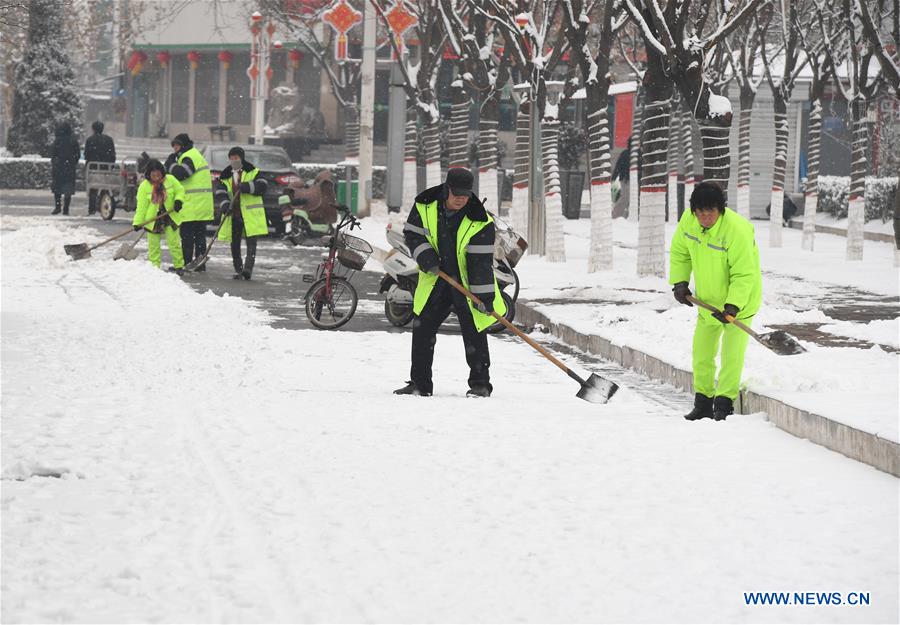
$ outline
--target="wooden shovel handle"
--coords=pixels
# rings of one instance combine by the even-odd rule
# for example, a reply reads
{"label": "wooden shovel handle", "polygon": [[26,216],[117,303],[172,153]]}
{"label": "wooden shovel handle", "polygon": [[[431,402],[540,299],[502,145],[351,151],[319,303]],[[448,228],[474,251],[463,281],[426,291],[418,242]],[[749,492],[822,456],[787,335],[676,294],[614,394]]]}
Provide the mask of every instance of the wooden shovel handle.
{"label": "wooden shovel handle", "polygon": [[[87,249],[91,251],[114,240],[118,239],[125,236],[133,231],[134,225],[132,227],[95,245]],[[137,225],[142,228],[147,225],[156,221],[162,217],[172,214],[175,211],[168,211],[142,223]]]}
{"label": "wooden shovel handle", "polygon": [[[732,316],[728,315],[724,315],[725,319],[739,328],[761,343],[765,344],[761,339],[757,333],[743,323]],[[688,294],[685,299],[711,312],[718,313],[723,313],[720,310]]]}
{"label": "wooden shovel handle", "polygon": [[[572,377],[574,374],[565,364],[558,360],[555,356],[516,327],[495,311],[491,311],[489,314],[504,325],[504,326],[522,339],[558,367]],[[479,298],[477,297],[447,274],[439,269],[437,273],[442,278],[454,288],[465,296],[477,305],[483,305]]]}

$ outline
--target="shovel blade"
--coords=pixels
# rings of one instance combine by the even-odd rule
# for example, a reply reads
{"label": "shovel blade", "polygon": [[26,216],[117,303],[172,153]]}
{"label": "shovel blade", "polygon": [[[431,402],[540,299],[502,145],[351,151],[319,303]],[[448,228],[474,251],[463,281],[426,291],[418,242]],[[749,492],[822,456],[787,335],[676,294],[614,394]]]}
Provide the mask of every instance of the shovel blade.
{"label": "shovel blade", "polygon": [[603,404],[607,403],[620,387],[615,383],[592,373],[582,385],[576,397],[592,403]]}
{"label": "shovel blade", "polygon": [[78,260],[90,257],[90,250],[87,244],[82,243],[80,244],[68,244],[64,245],[64,249],[67,255],[73,258],[73,260]]}
{"label": "shovel blade", "polygon": [[793,355],[805,353],[806,349],[798,342],[796,338],[781,330],[760,335],[760,340],[773,351],[780,355]]}

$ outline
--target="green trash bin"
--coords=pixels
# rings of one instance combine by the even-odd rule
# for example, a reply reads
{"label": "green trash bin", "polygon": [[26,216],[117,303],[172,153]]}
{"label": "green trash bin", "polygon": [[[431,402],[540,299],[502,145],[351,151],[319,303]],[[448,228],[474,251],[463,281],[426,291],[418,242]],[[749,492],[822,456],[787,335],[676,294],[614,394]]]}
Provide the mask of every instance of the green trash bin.
{"label": "green trash bin", "polygon": [[350,198],[350,202],[346,202],[346,195],[347,187],[346,182],[342,181],[337,184],[336,197],[338,204],[349,206],[353,215],[357,214],[358,210],[358,181],[351,181]]}

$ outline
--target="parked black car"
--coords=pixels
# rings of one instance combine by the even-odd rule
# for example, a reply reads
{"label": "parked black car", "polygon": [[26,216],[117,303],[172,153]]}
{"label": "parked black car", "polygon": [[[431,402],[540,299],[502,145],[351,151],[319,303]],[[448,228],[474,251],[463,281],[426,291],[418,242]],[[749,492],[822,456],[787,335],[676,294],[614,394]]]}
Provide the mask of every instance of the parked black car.
{"label": "parked black car", "polygon": [[[278,200],[284,190],[289,184],[300,180],[286,151],[278,146],[250,146],[243,146],[246,159],[260,170],[259,176],[264,177],[269,184],[264,199],[266,216],[270,231],[274,231],[276,235],[284,234],[284,225]],[[229,165],[228,152],[231,146],[227,145],[206,145],[201,152],[209,165],[213,180],[217,180],[221,172]]]}

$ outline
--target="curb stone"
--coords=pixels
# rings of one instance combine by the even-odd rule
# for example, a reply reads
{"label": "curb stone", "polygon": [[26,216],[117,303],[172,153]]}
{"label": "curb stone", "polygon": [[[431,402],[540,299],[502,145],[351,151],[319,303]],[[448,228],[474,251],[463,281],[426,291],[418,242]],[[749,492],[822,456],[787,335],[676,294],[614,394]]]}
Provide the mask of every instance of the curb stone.
{"label": "curb stone", "polygon": [[[781,429],[795,436],[800,437],[900,478],[900,443],[846,425],[820,415],[791,406],[779,400],[751,391],[742,391],[735,408],[741,414],[765,412],[768,420]],[[548,316],[532,308],[527,301],[520,299],[516,303],[516,322],[525,326],[542,325],[555,337],[585,352],[599,356],[660,382],[667,383],[689,393],[692,388],[692,373],[672,365],[631,347],[615,345],[609,340],[600,336],[581,333],[566,324],[552,322]]]}

